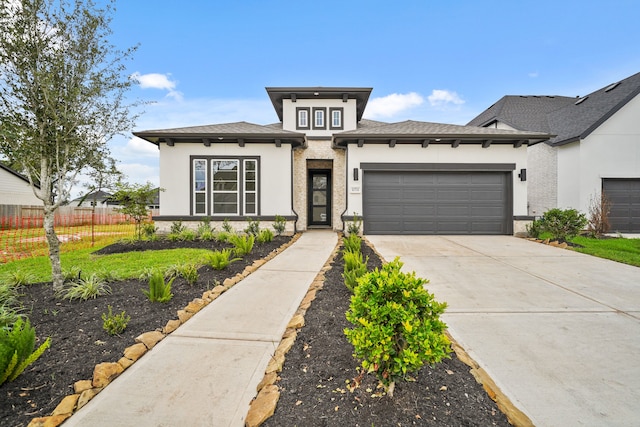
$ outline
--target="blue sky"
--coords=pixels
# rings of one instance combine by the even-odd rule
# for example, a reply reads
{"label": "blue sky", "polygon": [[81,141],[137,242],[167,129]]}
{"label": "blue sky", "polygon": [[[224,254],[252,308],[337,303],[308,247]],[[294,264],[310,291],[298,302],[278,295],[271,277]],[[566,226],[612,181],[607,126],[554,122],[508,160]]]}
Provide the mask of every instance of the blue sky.
{"label": "blue sky", "polygon": [[[145,106],[145,114],[138,120],[135,130],[143,130],[239,121],[268,124],[278,120],[264,88],[268,86],[349,86],[374,88],[364,117],[390,122],[412,120],[465,124],[506,94],[580,96],[640,71],[640,3],[635,0],[484,0],[398,0],[394,1],[326,0],[320,2],[284,0],[182,0],[118,0],[112,23],[112,43],[121,49],[140,44],[126,72],[136,75],[141,83],[129,96],[154,103]],[[131,182],[158,182],[158,152],[155,146],[134,137],[119,137],[110,142],[112,153]]]}

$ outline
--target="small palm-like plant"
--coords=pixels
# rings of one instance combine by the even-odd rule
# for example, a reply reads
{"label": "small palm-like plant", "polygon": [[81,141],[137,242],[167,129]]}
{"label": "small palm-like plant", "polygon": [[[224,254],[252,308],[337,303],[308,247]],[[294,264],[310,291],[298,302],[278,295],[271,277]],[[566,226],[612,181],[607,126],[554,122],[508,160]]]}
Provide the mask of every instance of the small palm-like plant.
{"label": "small palm-like plant", "polygon": [[233,251],[227,248],[227,249],[218,250],[207,254],[207,262],[213,269],[218,270],[222,270],[228,266],[231,263],[239,260],[241,258],[231,258]]}
{"label": "small palm-like plant", "polygon": [[165,273],[165,277],[169,278],[174,276],[183,278],[187,281],[189,285],[195,284],[199,277],[197,265],[190,263],[184,263],[171,266]]}
{"label": "small palm-like plant", "polygon": [[273,232],[269,229],[261,229],[257,237],[257,241],[261,244],[270,242],[273,240],[274,236]]}
{"label": "small palm-like plant", "polygon": [[241,257],[248,254],[252,251],[255,240],[254,235],[242,235],[236,234],[229,237],[229,241],[234,247],[234,251],[237,257]]}
{"label": "small palm-like plant", "polygon": [[174,296],[171,292],[171,286],[176,277],[173,277],[166,282],[165,281],[165,277],[163,273],[159,271],[154,272],[149,280],[149,291],[143,290],[143,293],[148,297],[151,302],[162,302],[160,303],[168,302]]}
{"label": "small palm-like plant", "polygon": [[50,337],[35,350],[35,330],[31,326],[29,320],[23,321],[20,317],[11,328],[0,328],[0,385],[7,381],[13,381],[23,372],[26,367],[37,360],[50,345]]}
{"label": "small palm-like plant", "polygon": [[361,245],[362,239],[356,234],[350,234],[343,239],[343,252],[361,252]]}
{"label": "small palm-like plant", "polygon": [[87,277],[71,282],[62,289],[60,296],[65,299],[74,300],[74,299],[87,300],[91,298],[95,299],[99,296],[106,295],[111,293],[111,288],[104,279],[97,274],[93,273]]}

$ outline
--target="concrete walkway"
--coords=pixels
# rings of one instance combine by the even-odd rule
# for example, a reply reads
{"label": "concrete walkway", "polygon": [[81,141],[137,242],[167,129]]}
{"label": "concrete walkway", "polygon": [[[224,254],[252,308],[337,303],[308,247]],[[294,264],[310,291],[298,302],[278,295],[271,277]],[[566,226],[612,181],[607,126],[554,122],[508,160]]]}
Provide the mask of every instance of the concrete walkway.
{"label": "concrete walkway", "polygon": [[256,394],[256,387],[263,377],[265,369],[293,315],[312,282],[337,244],[337,233],[329,231],[307,231],[294,244],[207,306],[157,345],[64,423],[64,427],[77,426],[193,427],[200,426],[243,426],[250,402]]}
{"label": "concrete walkway", "polygon": [[487,372],[505,394],[538,426],[632,426],[640,424],[640,268],[630,266],[508,236],[366,236],[388,262],[400,255],[405,269],[430,280],[428,289],[449,306],[444,318],[453,337]]}

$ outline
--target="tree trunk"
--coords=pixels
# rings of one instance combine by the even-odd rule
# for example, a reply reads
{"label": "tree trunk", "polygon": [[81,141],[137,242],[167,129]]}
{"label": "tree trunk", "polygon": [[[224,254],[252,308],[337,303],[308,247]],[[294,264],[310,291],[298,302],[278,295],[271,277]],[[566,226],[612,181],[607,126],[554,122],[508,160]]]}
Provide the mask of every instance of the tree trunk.
{"label": "tree trunk", "polygon": [[63,278],[60,259],[60,243],[55,232],[54,225],[55,213],[55,209],[50,206],[45,206],[44,211],[44,218],[43,225],[49,249],[49,254],[52,270],[53,288],[56,293],[62,289],[64,280]]}

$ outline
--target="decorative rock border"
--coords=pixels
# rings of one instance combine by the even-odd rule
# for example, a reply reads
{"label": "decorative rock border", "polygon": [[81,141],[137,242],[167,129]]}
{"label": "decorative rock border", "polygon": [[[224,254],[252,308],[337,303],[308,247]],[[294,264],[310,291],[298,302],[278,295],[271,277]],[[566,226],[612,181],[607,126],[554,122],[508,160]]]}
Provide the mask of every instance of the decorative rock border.
{"label": "decorative rock border", "polygon": [[156,330],[144,333],[135,338],[136,343],[126,348],[123,353],[123,357],[116,362],[104,362],[95,366],[92,379],[76,381],[74,385],[74,394],[64,397],[54,410],[50,416],[33,418],[27,427],[58,427],[99,393],[110,383],[159,342],[202,309],[256,270],[297,241],[301,234],[297,232],[290,240],[261,259],[255,261],[250,265],[246,266],[243,272],[224,280],[223,284],[203,293],[202,298],[195,298],[183,309],[177,311],[178,319],[169,320],[161,330]]}
{"label": "decorative rock border", "polygon": [[316,296],[317,291],[324,287],[325,273],[331,268],[331,264],[337,255],[342,242],[341,234],[333,251],[318,274],[312,282],[306,294],[284,332],[282,339],[265,371],[264,379],[258,384],[256,389],[257,395],[251,403],[245,419],[245,427],[258,427],[274,414],[280,394],[279,390],[276,384],[279,379],[278,373],[282,371],[286,354],[292,347],[296,339],[298,331],[304,326],[304,316]]}

